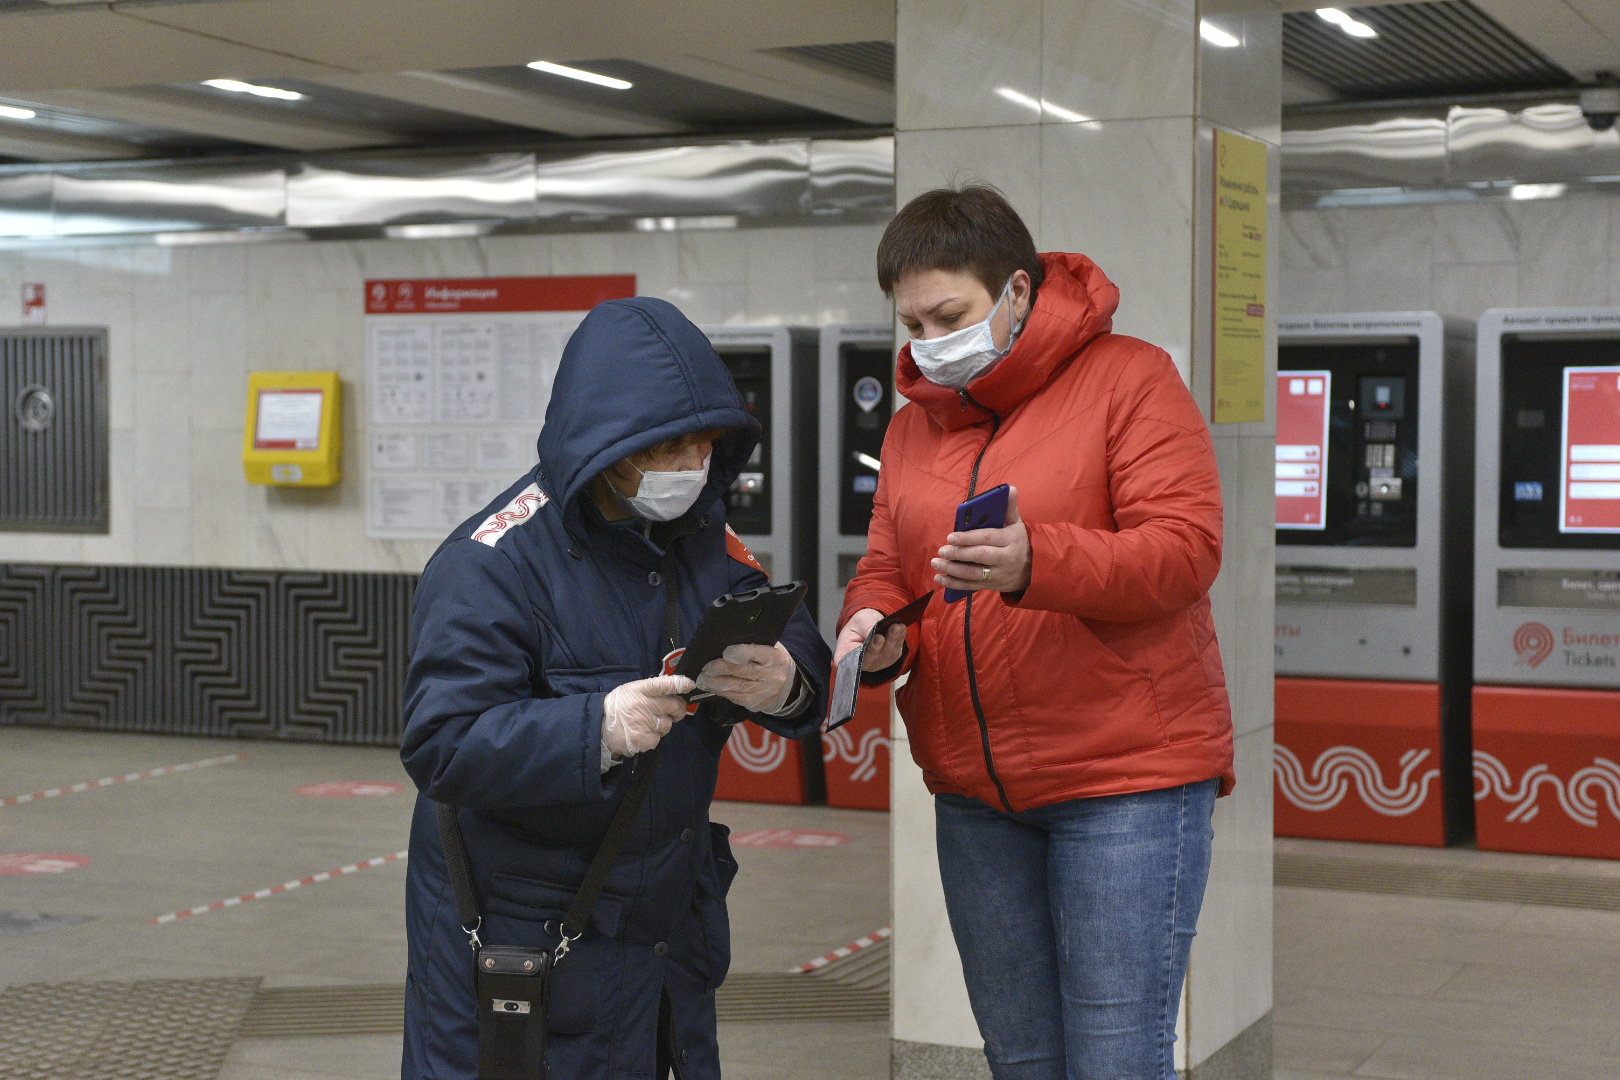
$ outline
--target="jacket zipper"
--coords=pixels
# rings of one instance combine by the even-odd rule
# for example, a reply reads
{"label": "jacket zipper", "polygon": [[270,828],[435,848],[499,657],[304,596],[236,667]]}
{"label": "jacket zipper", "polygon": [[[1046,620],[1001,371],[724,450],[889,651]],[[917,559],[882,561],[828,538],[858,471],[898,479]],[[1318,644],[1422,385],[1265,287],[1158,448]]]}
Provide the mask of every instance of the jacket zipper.
{"label": "jacket zipper", "polygon": [[[977,593],[969,593],[965,601],[964,624],[964,643],[970,694],[981,736],[982,750],[988,774],[995,785],[1002,804],[1008,813],[1013,813],[1014,809],[995,766],[987,720],[980,695],[974,662],[971,629],[973,605]],[[964,387],[959,393],[964,402],[988,411],[992,418],[992,429],[990,435],[975,460],[970,480],[968,499],[973,498],[976,493],[980,467],[991,442],[999,431],[1001,420],[1000,415],[975,401]]]}

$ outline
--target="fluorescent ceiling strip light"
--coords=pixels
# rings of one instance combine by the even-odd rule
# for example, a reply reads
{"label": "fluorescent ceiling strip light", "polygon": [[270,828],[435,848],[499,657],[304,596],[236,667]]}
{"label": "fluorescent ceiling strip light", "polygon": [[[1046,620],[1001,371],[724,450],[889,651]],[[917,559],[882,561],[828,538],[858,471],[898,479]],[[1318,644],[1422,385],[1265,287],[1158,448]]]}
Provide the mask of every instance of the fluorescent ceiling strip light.
{"label": "fluorescent ceiling strip light", "polygon": [[543,72],[618,90],[628,89],[634,86],[632,82],[580,69],[557,64],[546,61],[530,62],[526,67]]}
{"label": "fluorescent ceiling strip light", "polygon": [[1567,183],[1520,183],[1512,186],[1508,192],[1511,199],[1520,201],[1527,200],[1557,198],[1563,196],[1567,190]]}
{"label": "fluorescent ceiling strip light", "polygon": [[34,110],[4,105],[0,105],[0,116],[11,119],[24,120],[34,119],[37,115]]}
{"label": "fluorescent ceiling strip light", "polygon": [[1036,99],[1009,87],[999,87],[994,92],[1005,99],[1040,113],[1049,114],[1061,121],[1084,124],[1096,124],[1093,118],[1054,104],[1044,99]]}
{"label": "fluorescent ceiling strip light", "polygon": [[295,101],[304,99],[304,94],[273,87],[248,83],[232,79],[210,79],[203,81],[203,85],[225,91],[244,94],[278,100]]}
{"label": "fluorescent ceiling strip light", "polygon": [[1326,7],[1316,9],[1316,14],[1325,21],[1337,26],[1348,35],[1359,38],[1378,38],[1377,31],[1371,26],[1356,19],[1338,8]]}
{"label": "fluorescent ceiling strip light", "polygon": [[1239,38],[1226,31],[1219,28],[1206,19],[1200,22],[1200,35],[1203,40],[1214,46],[1222,48],[1230,48],[1239,46],[1242,42]]}

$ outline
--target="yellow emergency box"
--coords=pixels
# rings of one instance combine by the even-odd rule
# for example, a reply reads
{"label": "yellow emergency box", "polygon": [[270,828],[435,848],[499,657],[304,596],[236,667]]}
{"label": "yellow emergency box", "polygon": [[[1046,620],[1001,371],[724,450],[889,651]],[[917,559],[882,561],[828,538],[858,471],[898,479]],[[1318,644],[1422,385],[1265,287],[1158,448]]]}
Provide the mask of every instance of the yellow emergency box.
{"label": "yellow emergency box", "polygon": [[341,480],[341,381],[337,372],[252,372],[249,377],[249,393],[244,440],[244,466],[248,482],[278,486],[333,486]]}

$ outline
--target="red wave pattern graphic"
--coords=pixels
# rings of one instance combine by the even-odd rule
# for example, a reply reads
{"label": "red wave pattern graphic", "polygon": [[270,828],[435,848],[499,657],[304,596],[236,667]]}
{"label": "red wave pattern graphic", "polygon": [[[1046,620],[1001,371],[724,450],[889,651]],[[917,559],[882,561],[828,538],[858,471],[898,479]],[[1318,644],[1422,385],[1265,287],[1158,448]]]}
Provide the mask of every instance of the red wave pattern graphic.
{"label": "red wave pattern graphic", "polygon": [[1288,747],[1278,744],[1274,750],[1274,771],[1279,791],[1288,802],[1302,810],[1313,812],[1325,812],[1339,805],[1353,785],[1364,803],[1375,812],[1390,817],[1402,817],[1412,814],[1426,802],[1431,785],[1441,777],[1439,768],[1430,768],[1417,777],[1413,775],[1430,755],[1429,749],[1410,749],[1400,758],[1401,772],[1395,785],[1386,785],[1378,762],[1363,749],[1344,745],[1331,747],[1317,757],[1308,774],[1299,759]]}
{"label": "red wave pattern graphic", "polygon": [[[1620,764],[1606,758],[1593,758],[1593,764],[1576,771],[1567,782],[1551,772],[1549,765],[1539,764],[1529,767],[1515,785],[1511,772],[1499,758],[1477,749],[1473,756],[1476,802],[1494,796],[1512,805],[1513,809],[1505,816],[1507,821],[1523,824],[1533,820],[1539,812],[1538,798],[1543,787],[1551,787],[1559,804],[1567,815],[1578,824],[1592,828],[1598,827],[1602,805],[1606,804],[1611,814],[1620,820]],[[1594,795],[1593,788],[1602,796],[1603,804]]]}

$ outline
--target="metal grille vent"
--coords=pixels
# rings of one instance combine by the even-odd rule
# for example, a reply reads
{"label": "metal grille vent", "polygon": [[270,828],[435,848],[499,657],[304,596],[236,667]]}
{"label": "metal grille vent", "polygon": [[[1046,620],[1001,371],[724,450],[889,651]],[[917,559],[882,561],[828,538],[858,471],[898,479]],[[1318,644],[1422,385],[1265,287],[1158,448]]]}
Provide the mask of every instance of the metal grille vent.
{"label": "metal grille vent", "polygon": [[890,41],[868,41],[848,43],[789,47],[786,51],[880,81],[892,83],[895,78],[895,43]]}
{"label": "metal grille vent", "polygon": [[105,329],[43,330],[10,330],[0,334],[0,529],[17,531],[103,533],[108,532],[108,427],[106,370],[107,333]]}
{"label": "metal grille vent", "polygon": [[1278,852],[1274,860],[1274,882],[1275,886],[1589,909],[1620,912],[1620,879],[1588,876],[1463,867],[1383,862],[1352,858],[1295,855]]}
{"label": "metal grille vent", "polygon": [[1506,92],[1564,87],[1576,82],[1571,75],[1466,0],[1431,2],[1347,9],[1356,19],[1372,26],[1380,36],[1369,39],[1353,38],[1308,10],[1284,15],[1283,63],[1354,100],[1449,94]]}

